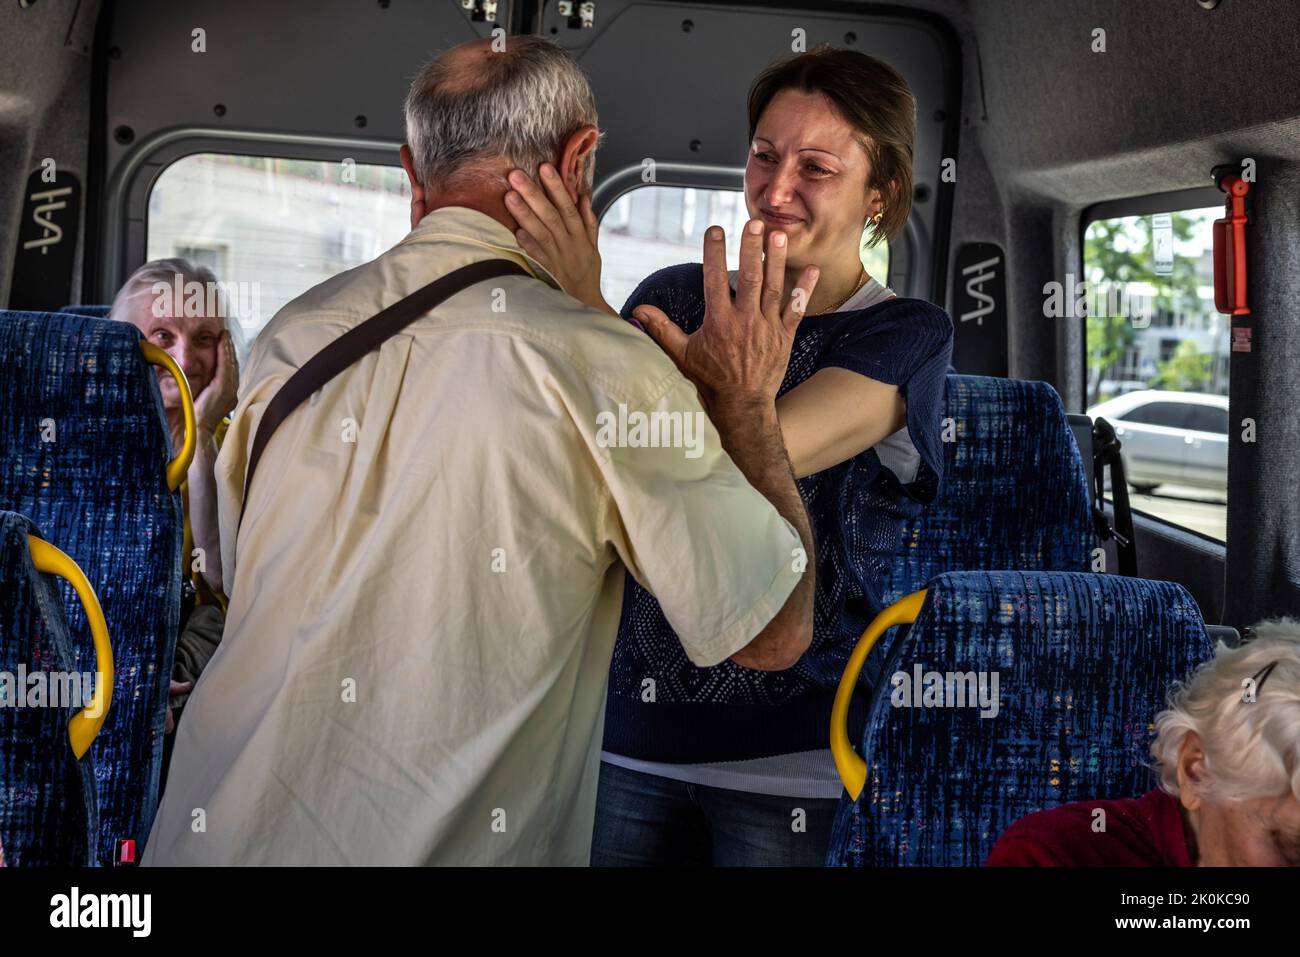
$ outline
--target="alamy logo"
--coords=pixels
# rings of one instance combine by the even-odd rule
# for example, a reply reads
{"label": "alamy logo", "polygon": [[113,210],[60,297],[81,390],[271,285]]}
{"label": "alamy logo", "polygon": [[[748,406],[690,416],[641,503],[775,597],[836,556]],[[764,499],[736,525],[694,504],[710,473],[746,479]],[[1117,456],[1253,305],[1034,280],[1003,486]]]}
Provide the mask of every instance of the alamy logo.
{"label": "alamy logo", "polygon": [[76,710],[87,708],[88,717],[99,717],[99,707],[92,707],[97,682],[103,676],[90,672],[35,671],[28,673],[25,664],[20,664],[15,673],[0,670],[0,708],[70,708]]}
{"label": "alamy logo", "polygon": [[657,410],[652,412],[629,411],[625,403],[620,403],[617,412],[603,411],[597,414],[596,444],[602,448],[680,448],[685,450],[685,457],[691,459],[699,458],[703,454],[704,412],[699,410],[691,412]]}
{"label": "alamy logo", "polygon": [[999,672],[948,672],[924,671],[922,665],[915,663],[911,674],[899,671],[891,675],[891,705],[896,708],[912,707],[939,708],[980,708],[979,716],[983,719],[996,718],[1000,708]]}
{"label": "alamy logo", "polygon": [[130,928],[134,937],[149,937],[151,930],[151,894],[81,894],[78,887],[74,886],[69,894],[56,894],[51,899],[50,926],[56,928]]}
{"label": "alamy logo", "polygon": [[156,317],[167,315],[169,310],[173,317],[182,316],[190,318],[212,317],[221,318],[239,317],[245,321],[257,323],[259,317],[260,303],[260,282],[201,282],[197,280],[186,281],[182,275],[174,274],[172,283],[161,281],[153,283],[150,290],[155,297],[151,305],[152,315]]}
{"label": "alamy logo", "polygon": [[1073,273],[1067,273],[1064,284],[1051,280],[1043,286],[1044,303],[1043,314],[1045,318],[1089,318],[1128,319],[1134,328],[1148,328],[1156,311],[1154,289],[1149,284],[1136,282],[1122,283],[1107,282],[1095,283],[1076,278]]}

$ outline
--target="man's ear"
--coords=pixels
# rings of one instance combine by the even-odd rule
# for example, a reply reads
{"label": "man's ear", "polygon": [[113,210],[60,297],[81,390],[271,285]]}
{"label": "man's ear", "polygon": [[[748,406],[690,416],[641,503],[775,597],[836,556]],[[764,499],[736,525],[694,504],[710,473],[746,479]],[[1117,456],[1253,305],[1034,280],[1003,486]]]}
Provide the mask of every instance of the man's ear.
{"label": "man's ear", "polygon": [[411,190],[411,224],[412,230],[423,219],[427,212],[425,190],[423,185],[419,182],[414,167],[412,152],[407,144],[403,144],[400,148],[399,154],[402,165],[408,176]]}
{"label": "man's ear", "polygon": [[599,132],[595,126],[587,125],[582,127],[569,137],[562,150],[557,168],[572,201],[577,204],[580,196],[587,191],[587,180],[585,174],[588,164],[594,162],[594,152],[599,139]]}

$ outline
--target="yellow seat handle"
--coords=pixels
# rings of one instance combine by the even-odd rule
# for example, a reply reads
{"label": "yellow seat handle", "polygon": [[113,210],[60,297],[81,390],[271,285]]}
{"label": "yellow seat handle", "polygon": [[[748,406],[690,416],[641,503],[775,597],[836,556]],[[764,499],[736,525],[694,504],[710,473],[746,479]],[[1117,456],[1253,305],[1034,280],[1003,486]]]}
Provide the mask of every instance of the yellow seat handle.
{"label": "yellow seat handle", "polygon": [[114,679],[113,657],[107,626],[99,600],[86,577],[75,561],[55,546],[30,534],[28,540],[30,555],[37,571],[56,575],[67,580],[73,587],[81,600],[91,632],[95,651],[97,682],[90,703],[70,719],[68,726],[69,738],[74,754],[79,761],[84,756],[102,727],[111,704]]}
{"label": "yellow seat handle", "polygon": [[850,705],[863,665],[878,639],[890,628],[896,625],[913,623],[919,614],[927,593],[924,588],[908,595],[881,611],[864,632],[850,656],[838,687],[831,714],[830,746],[839,775],[849,796],[856,801],[865,787],[867,772],[866,762],[854,750],[848,734],[848,718]]}
{"label": "yellow seat handle", "polygon": [[145,359],[148,363],[162,367],[170,373],[177,383],[181,399],[184,424],[184,438],[181,451],[169,462],[166,471],[167,484],[170,490],[176,491],[185,479],[196,449],[197,440],[196,419],[192,394],[186,377],[174,359],[159,347],[143,339],[140,344]]}

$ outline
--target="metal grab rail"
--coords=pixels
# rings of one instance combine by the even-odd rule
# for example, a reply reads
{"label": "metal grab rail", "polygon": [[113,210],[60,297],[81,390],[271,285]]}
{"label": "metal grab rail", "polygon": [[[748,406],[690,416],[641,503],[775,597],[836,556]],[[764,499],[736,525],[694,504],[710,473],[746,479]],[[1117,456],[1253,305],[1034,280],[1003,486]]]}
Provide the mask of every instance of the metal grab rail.
{"label": "metal grab rail", "polygon": [[185,432],[182,448],[167,465],[166,476],[169,490],[176,491],[184,481],[196,450],[197,442],[196,419],[193,400],[187,379],[175,360],[159,347],[143,339],[140,344],[145,359],[148,363],[162,367],[170,373],[177,383],[181,398]]}
{"label": "metal grab rail", "polygon": [[75,757],[82,759],[102,727],[111,704],[114,679],[113,655],[106,621],[98,598],[86,577],[74,560],[55,546],[35,536],[28,535],[28,545],[33,564],[38,572],[57,575],[71,583],[81,600],[91,632],[95,653],[97,682],[90,703],[70,719],[68,726],[69,740]]}
{"label": "metal grab rail", "polygon": [[924,588],[906,596],[880,612],[864,632],[850,655],[836,693],[831,716],[830,745],[839,775],[849,796],[856,802],[866,783],[867,767],[865,760],[855,752],[848,734],[848,717],[851,700],[862,668],[871,650],[879,638],[892,626],[914,622],[920,611],[927,594]]}

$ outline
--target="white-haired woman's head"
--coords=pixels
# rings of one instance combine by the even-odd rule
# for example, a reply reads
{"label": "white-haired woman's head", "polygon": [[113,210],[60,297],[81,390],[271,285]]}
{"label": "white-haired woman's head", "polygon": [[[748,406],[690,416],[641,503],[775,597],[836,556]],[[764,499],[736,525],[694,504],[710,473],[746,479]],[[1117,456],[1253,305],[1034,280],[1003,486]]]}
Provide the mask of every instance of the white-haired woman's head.
{"label": "white-haired woman's head", "polygon": [[[133,272],[118,292],[110,309],[110,318],[133,323],[146,338],[172,356],[185,374],[195,399],[212,380],[217,367],[217,349],[223,332],[228,333],[238,357],[243,355],[243,343],[239,321],[231,321],[231,301],[211,270],[180,257],[149,261]],[[171,410],[179,407],[179,393],[171,376],[159,376],[164,406]]]}
{"label": "white-haired woman's head", "polygon": [[1257,624],[1250,639],[1236,648],[1220,644],[1213,659],[1200,666],[1187,682],[1173,687],[1166,710],[1157,715],[1151,751],[1163,790],[1179,798],[1201,865],[1300,865],[1300,622],[1284,618]]}

